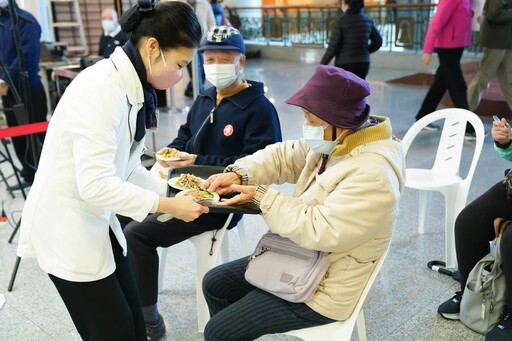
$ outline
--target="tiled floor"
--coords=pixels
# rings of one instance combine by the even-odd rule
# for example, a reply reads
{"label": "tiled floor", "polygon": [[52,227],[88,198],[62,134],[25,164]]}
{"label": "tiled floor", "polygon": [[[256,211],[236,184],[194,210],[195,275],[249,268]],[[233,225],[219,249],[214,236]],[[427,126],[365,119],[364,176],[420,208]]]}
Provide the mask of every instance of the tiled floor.
{"label": "tiled floor", "polygon": [[[426,234],[417,234],[417,192],[406,188],[401,203],[401,214],[395,230],[389,254],[375,284],[374,289],[365,311],[368,340],[408,341],[413,340],[451,341],[458,340],[472,341],[483,340],[483,336],[470,331],[460,323],[441,319],[436,312],[438,304],[451,296],[458,286],[454,280],[427,269],[426,264],[430,259],[444,259],[444,204],[442,195],[434,194],[429,228]],[[80,340],[61,300],[46,275],[38,267],[34,259],[22,260],[13,291],[7,293],[7,286],[15,260],[16,238],[13,244],[7,243],[13,227],[0,228],[0,293],[5,295],[6,303],[0,311],[0,340],[20,341],[43,340]],[[170,249],[168,260],[164,289],[159,298],[159,308],[164,316],[169,331],[167,340],[202,340],[202,335],[196,331],[195,308],[195,256],[191,243],[185,242]],[[265,82],[268,87],[268,97],[272,98],[278,110],[285,139],[293,139],[301,136],[302,115],[298,109],[284,104],[284,100],[304,84],[314,69],[314,65],[270,60],[250,60],[245,70],[247,78]],[[413,122],[414,116],[426,92],[426,88],[386,84],[385,81],[403,76],[403,71],[372,69],[368,78],[372,86],[372,94],[369,99],[373,114],[390,116],[396,136],[402,137]],[[487,137],[469,195],[470,201],[500,179],[507,164],[494,153],[491,138]],[[421,133],[418,146],[410,151],[408,166],[429,166],[434,159],[437,133]],[[185,114],[162,114],[160,130],[156,135],[156,147],[161,147],[174,137],[179,124],[185,120]],[[249,216],[244,219],[250,248],[254,247],[259,237],[266,229],[260,216]],[[0,200],[5,200],[5,210],[18,219],[22,205],[19,193],[15,200],[9,199],[4,186],[0,183]],[[245,256],[247,252],[241,250],[233,232],[229,232],[229,242],[231,258]],[[178,104],[182,107],[186,105],[181,84],[177,92]],[[291,337],[268,335],[260,340],[293,340]],[[286,193],[290,194],[291,186],[287,185],[281,187]],[[483,117],[484,122],[489,130],[490,119]],[[6,170],[6,164],[0,164],[2,170]],[[465,161],[463,169],[469,167]]]}

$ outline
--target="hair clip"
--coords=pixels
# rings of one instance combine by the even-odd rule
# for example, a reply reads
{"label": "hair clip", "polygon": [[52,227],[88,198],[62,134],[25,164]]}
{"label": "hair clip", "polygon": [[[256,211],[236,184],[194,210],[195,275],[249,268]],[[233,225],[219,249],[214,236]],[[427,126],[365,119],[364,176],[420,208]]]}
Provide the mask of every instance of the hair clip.
{"label": "hair clip", "polygon": [[159,0],[138,0],[139,11],[144,12],[148,12],[153,10],[156,5],[158,1]]}

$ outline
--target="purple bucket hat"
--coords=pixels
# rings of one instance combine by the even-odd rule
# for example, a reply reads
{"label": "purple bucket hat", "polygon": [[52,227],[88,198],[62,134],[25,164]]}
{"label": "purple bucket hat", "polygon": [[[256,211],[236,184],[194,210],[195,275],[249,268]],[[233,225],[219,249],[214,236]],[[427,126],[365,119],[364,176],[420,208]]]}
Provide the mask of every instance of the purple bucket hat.
{"label": "purple bucket hat", "polygon": [[287,104],[294,105],[307,110],[324,121],[338,128],[353,129],[358,127],[367,120],[369,116],[370,108],[366,103],[365,98],[370,95],[370,86],[366,81],[353,74],[338,67],[327,65],[318,65],[313,75],[302,88],[286,101]]}

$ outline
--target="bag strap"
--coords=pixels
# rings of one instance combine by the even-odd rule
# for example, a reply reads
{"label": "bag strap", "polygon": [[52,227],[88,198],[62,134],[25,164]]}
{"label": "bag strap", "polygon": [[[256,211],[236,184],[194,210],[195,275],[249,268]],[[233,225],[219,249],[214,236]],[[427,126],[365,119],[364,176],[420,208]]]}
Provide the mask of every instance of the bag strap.
{"label": "bag strap", "polygon": [[505,230],[512,221],[501,218],[499,217],[494,219],[494,227],[496,238],[497,238],[503,234]]}

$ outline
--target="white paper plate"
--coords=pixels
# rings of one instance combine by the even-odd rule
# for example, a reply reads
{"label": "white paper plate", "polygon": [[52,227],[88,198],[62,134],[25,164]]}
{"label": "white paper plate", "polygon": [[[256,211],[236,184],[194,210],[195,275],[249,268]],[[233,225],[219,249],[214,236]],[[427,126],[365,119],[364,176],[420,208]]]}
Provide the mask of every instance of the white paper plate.
{"label": "white paper plate", "polygon": [[[172,177],[172,178],[168,180],[168,184],[172,187],[179,190],[189,190],[190,188],[183,187],[177,184],[178,179],[179,180],[181,176],[179,177]],[[196,178],[200,179],[201,183],[205,181],[205,180],[199,177]]]}
{"label": "white paper plate", "polygon": [[[161,154],[155,153],[155,156],[157,160],[160,160],[166,162],[178,161],[182,159],[179,157],[173,156],[175,157],[165,157]],[[187,154],[185,152],[181,152],[179,153],[183,153]]]}

